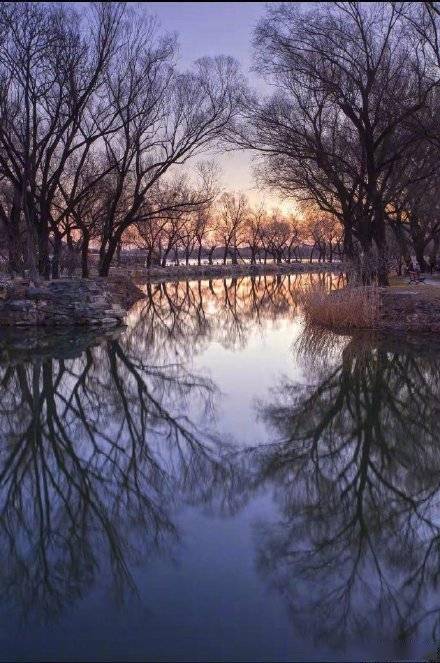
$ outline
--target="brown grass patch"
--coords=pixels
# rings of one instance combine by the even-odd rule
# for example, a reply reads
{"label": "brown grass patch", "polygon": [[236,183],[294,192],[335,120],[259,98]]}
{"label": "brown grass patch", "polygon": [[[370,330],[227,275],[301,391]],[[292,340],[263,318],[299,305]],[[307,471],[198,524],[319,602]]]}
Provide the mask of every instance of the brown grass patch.
{"label": "brown grass patch", "polygon": [[363,329],[375,327],[378,319],[379,305],[379,294],[375,286],[345,287],[339,290],[329,292],[321,287],[312,287],[306,290],[302,297],[302,301],[305,318],[307,323],[312,323],[338,329]]}

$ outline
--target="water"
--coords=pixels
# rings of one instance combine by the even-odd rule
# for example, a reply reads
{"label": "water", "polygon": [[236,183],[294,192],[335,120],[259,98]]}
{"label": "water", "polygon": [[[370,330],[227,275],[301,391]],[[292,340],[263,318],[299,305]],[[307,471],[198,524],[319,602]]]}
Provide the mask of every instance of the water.
{"label": "water", "polygon": [[437,595],[440,546],[439,490],[440,486],[440,348],[432,341],[366,335],[342,336],[305,330],[299,310],[299,291],[308,280],[323,279],[337,288],[337,279],[324,274],[151,286],[130,317],[126,331],[113,333],[3,334],[0,338],[0,425],[2,433],[0,464],[0,660],[66,660],[263,661],[428,658],[440,640],[440,607]]}

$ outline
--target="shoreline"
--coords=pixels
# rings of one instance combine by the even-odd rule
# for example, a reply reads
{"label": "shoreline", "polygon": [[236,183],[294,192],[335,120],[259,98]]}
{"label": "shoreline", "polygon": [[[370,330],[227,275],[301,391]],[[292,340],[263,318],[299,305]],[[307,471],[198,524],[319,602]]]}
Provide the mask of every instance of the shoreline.
{"label": "shoreline", "polygon": [[[110,329],[124,326],[126,317],[134,304],[146,296],[142,285],[153,284],[250,278],[343,272],[345,265],[338,263],[329,264],[290,263],[279,265],[271,263],[264,265],[192,265],[150,270],[132,270],[115,268],[108,277],[58,279],[35,284],[29,278],[9,279],[0,283],[0,329],[44,328],[59,331],[73,327]],[[386,288],[370,287],[343,287],[329,292],[321,286],[309,291],[312,298],[307,304],[307,295],[303,303],[306,307],[305,316],[313,324],[338,332],[352,333],[358,330],[421,334],[440,333],[440,280],[439,285],[429,284],[410,287],[399,284]]]}
{"label": "shoreline", "polygon": [[312,291],[305,303],[305,316],[309,323],[336,333],[345,333],[352,334],[360,331],[371,332],[388,332],[398,334],[432,335],[440,333],[440,286],[434,285],[422,284],[414,287],[401,285],[385,287],[370,286],[346,287],[328,292],[322,290]]}
{"label": "shoreline", "polygon": [[269,276],[281,276],[293,274],[316,273],[326,273],[343,270],[343,266],[339,264],[321,264],[295,263],[277,264],[272,263],[259,265],[241,264],[236,266],[230,265],[195,265],[163,268],[156,268],[152,270],[120,268],[114,268],[108,277],[94,276],[90,278],[73,277],[34,282],[28,277],[11,278],[3,279],[0,283],[0,328],[18,329],[29,328],[64,329],[71,327],[85,328],[89,327],[112,328],[123,325],[130,310],[137,301],[145,297],[145,293],[141,289],[142,285],[179,282]]}
{"label": "shoreline", "polygon": [[135,283],[146,282],[152,283],[171,282],[194,280],[198,281],[239,277],[272,276],[308,273],[335,272],[344,272],[344,265],[340,263],[296,263],[273,263],[250,265],[252,264],[224,265],[190,265],[170,266],[163,268],[158,267],[150,269],[144,268],[134,268],[116,267],[111,270],[111,275],[116,279],[120,274],[132,279]]}

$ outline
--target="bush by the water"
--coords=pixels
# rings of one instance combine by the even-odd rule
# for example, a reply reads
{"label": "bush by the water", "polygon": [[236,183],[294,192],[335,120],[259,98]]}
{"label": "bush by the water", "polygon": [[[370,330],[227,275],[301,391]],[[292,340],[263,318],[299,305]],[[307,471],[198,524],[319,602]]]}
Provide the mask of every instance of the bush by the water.
{"label": "bush by the water", "polygon": [[316,323],[330,327],[345,329],[356,328],[370,328],[376,326],[378,317],[379,299],[377,288],[370,286],[347,287],[329,292],[322,287],[311,287],[305,291],[302,298],[304,313],[307,322]]}

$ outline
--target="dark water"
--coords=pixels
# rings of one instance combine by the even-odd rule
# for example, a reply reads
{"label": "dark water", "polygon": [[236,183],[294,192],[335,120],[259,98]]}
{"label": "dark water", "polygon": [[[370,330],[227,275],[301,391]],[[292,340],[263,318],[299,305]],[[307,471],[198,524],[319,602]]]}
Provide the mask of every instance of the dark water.
{"label": "dark water", "polygon": [[122,333],[48,336],[10,335],[0,337],[0,426],[2,438],[0,461],[0,660],[83,660],[244,661],[337,660],[430,657],[440,641],[440,601],[437,589],[440,576],[440,404],[439,399],[440,351],[435,343],[362,335],[351,337],[305,331],[298,309],[299,290],[312,276],[153,286]]}

